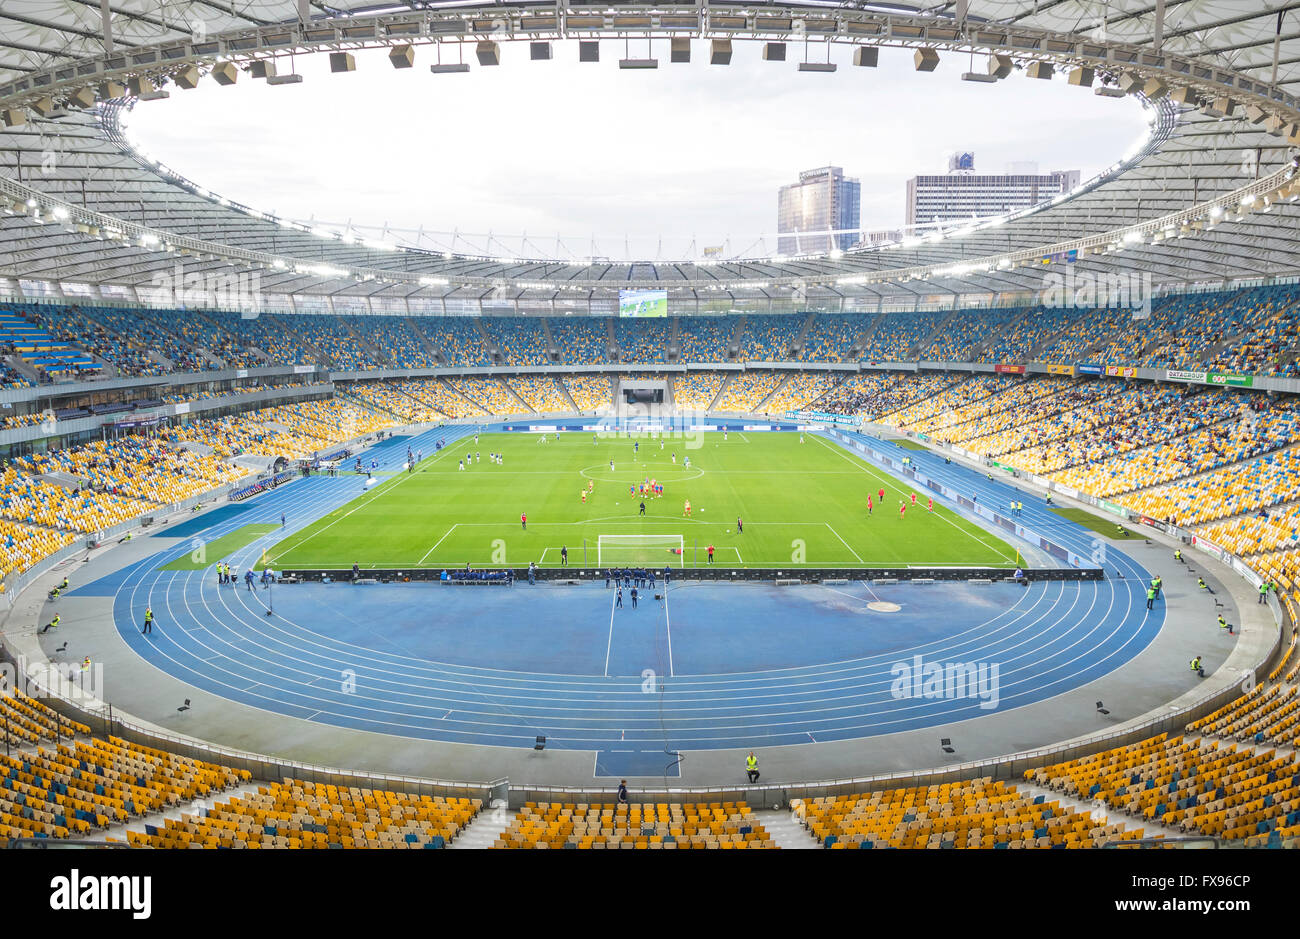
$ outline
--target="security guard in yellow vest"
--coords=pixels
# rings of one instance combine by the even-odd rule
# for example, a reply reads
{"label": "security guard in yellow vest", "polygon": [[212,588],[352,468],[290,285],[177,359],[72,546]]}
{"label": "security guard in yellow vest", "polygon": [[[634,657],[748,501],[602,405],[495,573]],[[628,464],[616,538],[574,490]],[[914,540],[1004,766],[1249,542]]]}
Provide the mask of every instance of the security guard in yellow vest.
{"label": "security guard in yellow vest", "polygon": [[52,628],[57,628],[60,622],[60,617],[57,613],[51,621],[42,628],[41,632],[44,633],[48,632]]}
{"label": "security guard in yellow vest", "polygon": [[760,774],[758,770],[758,761],[754,753],[751,751],[746,758],[747,774],[749,782],[754,783],[758,781]]}
{"label": "security guard in yellow vest", "polygon": [[1222,630],[1226,629],[1229,635],[1233,635],[1234,633],[1232,625],[1226,621],[1223,615],[1219,613],[1218,618],[1218,624],[1220,629]]}
{"label": "security guard in yellow vest", "polygon": [[1205,676],[1201,662],[1201,657],[1198,655],[1191,660],[1190,665],[1191,670],[1197,673],[1200,677],[1204,678]]}
{"label": "security guard in yellow vest", "polygon": [[150,634],[152,630],[153,618],[152,608],[147,607],[145,612],[144,625],[142,630],[142,634]]}

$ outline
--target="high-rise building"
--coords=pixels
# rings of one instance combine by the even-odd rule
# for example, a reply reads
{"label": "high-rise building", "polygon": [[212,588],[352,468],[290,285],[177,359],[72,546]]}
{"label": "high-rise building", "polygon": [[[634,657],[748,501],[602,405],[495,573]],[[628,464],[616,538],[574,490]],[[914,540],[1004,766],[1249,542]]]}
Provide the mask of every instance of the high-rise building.
{"label": "high-rise building", "polygon": [[907,182],[906,223],[908,227],[934,222],[947,222],[1001,215],[1038,204],[1077,187],[1081,177],[1080,170],[1056,171],[1042,175],[1035,163],[1012,163],[1004,175],[981,175],[975,170],[974,153],[961,153],[949,158],[949,172],[941,175],[916,176]]}
{"label": "high-rise building", "polygon": [[828,252],[833,249],[847,250],[859,239],[856,231],[860,226],[861,185],[859,179],[845,177],[841,167],[828,166],[799,173],[799,183],[781,187],[778,199],[778,252],[783,255],[791,255]]}

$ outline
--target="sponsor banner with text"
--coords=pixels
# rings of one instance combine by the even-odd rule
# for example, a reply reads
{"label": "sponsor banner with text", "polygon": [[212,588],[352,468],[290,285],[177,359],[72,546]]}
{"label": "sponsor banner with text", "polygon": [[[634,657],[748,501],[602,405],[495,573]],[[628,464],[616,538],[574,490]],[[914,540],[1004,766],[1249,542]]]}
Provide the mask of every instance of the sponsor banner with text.
{"label": "sponsor banner with text", "polygon": [[1101,375],[1103,372],[1101,365],[1080,364],[1076,366],[1077,372],[1082,375]]}
{"label": "sponsor banner with text", "polygon": [[1076,371],[1075,366],[1071,364],[1067,365],[1047,363],[1046,368],[1048,374],[1057,375],[1074,376]]}
{"label": "sponsor banner with text", "polygon": [[994,369],[995,373],[1022,375],[1026,373],[1026,366],[1022,365],[1009,364],[1005,363],[997,363]]}
{"label": "sponsor banner with text", "polygon": [[1216,544],[1204,538],[1194,535],[1193,538],[1193,544],[1198,548],[1221,560],[1226,557],[1226,552]]}
{"label": "sponsor banner with text", "polygon": [[797,410],[798,411],[787,411],[784,416],[789,419],[800,421],[813,421],[821,423],[828,423],[842,425],[853,425],[857,423],[857,419],[853,416],[821,412]]}
{"label": "sponsor banner with text", "polygon": [[1105,372],[1106,376],[1131,378],[1136,377],[1137,371],[1137,367],[1127,366],[1105,366]]}
{"label": "sponsor banner with text", "polygon": [[1214,385],[1238,387],[1253,387],[1253,376],[1219,373],[1209,373],[1208,378],[1208,383]]}
{"label": "sponsor banner with text", "polygon": [[1127,511],[1124,507],[1112,502],[1105,500],[1099,500],[1100,507],[1109,512],[1123,518],[1127,519],[1128,515]]}
{"label": "sponsor banner with text", "polygon": [[1166,378],[1173,381],[1205,383],[1207,380],[1207,372],[1203,371],[1187,370],[1166,370]]}

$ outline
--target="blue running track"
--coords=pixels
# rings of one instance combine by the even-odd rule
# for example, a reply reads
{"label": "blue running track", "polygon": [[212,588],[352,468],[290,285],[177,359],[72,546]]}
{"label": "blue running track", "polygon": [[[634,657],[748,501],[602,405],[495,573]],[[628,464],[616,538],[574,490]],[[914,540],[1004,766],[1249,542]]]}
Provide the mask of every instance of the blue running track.
{"label": "blue running track", "polygon": [[[1105,581],[1036,583],[1025,589],[1003,584],[776,586],[674,582],[664,598],[617,609],[603,582],[584,586],[455,587],[424,583],[367,586],[307,584],[249,591],[243,584],[219,588],[211,565],[204,571],[163,571],[158,568],[193,549],[187,540],[72,593],[113,597],[115,626],[122,638],[148,662],[195,687],[258,708],[330,725],[440,741],[530,747],[539,733],[554,747],[619,753],[618,770],[661,772],[666,750],[755,747],[859,738],[941,725],[1042,701],[1093,681],[1132,659],[1152,641],[1164,623],[1163,603],[1145,610],[1145,570],[1113,546],[1107,552]],[[277,530],[228,558],[240,573],[286,533],[277,528],[283,511],[293,532],[360,494],[365,477],[303,478],[241,506],[205,515],[204,542],[251,523],[276,523]],[[1054,514],[1037,498],[925,452],[905,451],[926,474],[997,506],[1017,497],[1025,502],[1024,522],[1087,557],[1096,535]],[[984,667],[988,682],[961,696],[920,695],[901,670],[917,663],[964,663]],[[464,435],[460,427],[387,441],[362,459],[379,458],[381,471],[400,469],[408,444],[430,456],[434,440]],[[149,637],[138,632],[146,605],[152,606],[158,623]]]}

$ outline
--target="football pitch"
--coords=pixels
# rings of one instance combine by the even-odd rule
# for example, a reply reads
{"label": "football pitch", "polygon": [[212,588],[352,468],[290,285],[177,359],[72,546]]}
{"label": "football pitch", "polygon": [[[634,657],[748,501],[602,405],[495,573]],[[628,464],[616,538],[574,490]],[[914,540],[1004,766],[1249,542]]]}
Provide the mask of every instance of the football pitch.
{"label": "football pitch", "polygon": [[[487,434],[459,439],[421,462],[413,473],[401,472],[382,480],[360,496],[273,546],[263,560],[276,568],[432,568],[560,566],[566,548],[570,567],[646,566],[707,567],[707,546],[714,545],[715,567],[1014,567],[1018,554],[1009,544],[938,504],[927,510],[927,493],[913,488],[815,435],[753,432],[704,433],[691,438],[601,437],[571,431],[539,441],[539,434]],[[631,490],[652,479],[664,488],[661,496],[643,496]],[[501,465],[490,461],[490,452],[502,455]],[[479,457],[460,469],[468,453]],[[868,515],[868,494],[876,504]]]}

